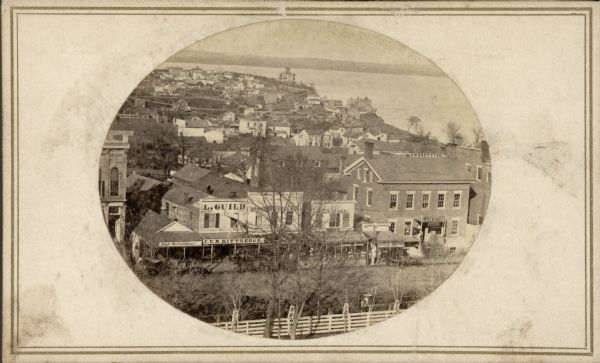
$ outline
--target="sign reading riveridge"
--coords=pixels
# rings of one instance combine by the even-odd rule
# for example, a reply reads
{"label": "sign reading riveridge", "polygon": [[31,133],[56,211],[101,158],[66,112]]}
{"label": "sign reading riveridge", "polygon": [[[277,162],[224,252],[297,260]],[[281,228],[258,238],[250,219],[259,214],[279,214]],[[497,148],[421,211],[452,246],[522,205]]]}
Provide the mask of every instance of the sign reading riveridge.
{"label": "sign reading riveridge", "polygon": [[[105,221],[119,251],[138,277],[157,294],[191,316],[228,330],[270,338],[290,339],[313,338],[354,330],[400,313],[436,289],[463,260],[483,222],[491,192],[491,170],[489,150],[477,118],[464,95],[442,71],[423,56],[396,41],[367,30],[343,24],[308,20],[282,20],[253,24],[216,34],[180,51],[148,75],[125,101],[114,119],[101,154],[98,187]],[[325,313],[339,318],[334,327],[319,317]],[[360,299],[366,292],[374,296],[367,303]]]}

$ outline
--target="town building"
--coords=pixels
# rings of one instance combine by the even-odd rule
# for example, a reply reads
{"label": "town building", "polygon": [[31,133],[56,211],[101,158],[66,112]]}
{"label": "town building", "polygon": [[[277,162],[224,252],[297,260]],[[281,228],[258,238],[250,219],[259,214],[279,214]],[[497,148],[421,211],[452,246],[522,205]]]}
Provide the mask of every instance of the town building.
{"label": "town building", "polygon": [[467,232],[467,226],[471,184],[474,180],[472,175],[466,171],[463,162],[446,156],[432,157],[373,156],[373,143],[367,143],[367,149],[364,155],[345,168],[344,172],[352,182],[350,194],[356,202],[356,213],[368,223],[387,223],[389,231],[399,240],[410,242],[430,242],[430,239],[443,242],[446,246],[456,249],[467,249],[471,244],[470,236]]}
{"label": "town building", "polygon": [[286,67],[284,72],[280,73],[279,77],[279,81],[287,83],[291,83],[295,82],[295,73],[292,73],[290,69],[290,67]]}
{"label": "town building", "polygon": [[239,134],[249,134],[255,136],[266,136],[267,128],[267,120],[256,119],[254,118],[241,117],[239,120]]}
{"label": "town building", "polygon": [[99,167],[99,191],[101,206],[105,222],[112,237],[118,242],[122,242],[125,236],[126,198],[127,155],[130,147],[128,138],[133,135],[133,131],[110,129],[104,143],[100,158]]}

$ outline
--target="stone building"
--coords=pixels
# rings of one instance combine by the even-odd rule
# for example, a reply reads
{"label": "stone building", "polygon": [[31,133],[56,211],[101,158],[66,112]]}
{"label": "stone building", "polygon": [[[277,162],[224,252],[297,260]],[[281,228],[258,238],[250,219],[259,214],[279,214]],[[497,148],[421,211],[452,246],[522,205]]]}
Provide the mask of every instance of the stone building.
{"label": "stone building", "polygon": [[111,235],[118,243],[124,240],[126,208],[125,206],[126,198],[127,155],[130,146],[128,138],[133,135],[133,131],[119,130],[109,130],[102,149],[99,168],[99,194],[104,218]]}

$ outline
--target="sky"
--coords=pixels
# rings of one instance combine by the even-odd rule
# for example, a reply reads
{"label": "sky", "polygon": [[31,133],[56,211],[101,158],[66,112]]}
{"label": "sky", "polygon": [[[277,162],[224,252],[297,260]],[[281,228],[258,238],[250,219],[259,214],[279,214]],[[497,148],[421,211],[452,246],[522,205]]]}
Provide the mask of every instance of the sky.
{"label": "sky", "polygon": [[339,23],[310,20],[286,20],[257,23],[225,31],[206,38],[191,46],[186,49],[230,54],[281,57],[304,57],[386,64],[412,64],[432,67],[438,69],[426,58],[400,43],[380,34],[360,28]]}

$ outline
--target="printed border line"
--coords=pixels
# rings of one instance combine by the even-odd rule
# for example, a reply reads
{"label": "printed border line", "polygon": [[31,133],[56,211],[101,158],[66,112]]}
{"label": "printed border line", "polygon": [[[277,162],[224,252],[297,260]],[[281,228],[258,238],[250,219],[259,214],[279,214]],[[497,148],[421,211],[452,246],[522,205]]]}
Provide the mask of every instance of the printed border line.
{"label": "printed border line", "polygon": [[[11,182],[11,206],[13,213],[11,217],[11,236],[12,240],[11,259],[11,280],[14,284],[11,288],[11,313],[13,317],[13,324],[11,324],[11,351],[15,354],[151,354],[178,353],[205,353],[201,351],[110,351],[83,351],[79,352],[69,351],[60,352],[60,351],[37,352],[18,351],[14,344],[14,331],[16,327],[16,337],[18,346],[18,312],[19,308],[18,295],[18,257],[19,253],[18,238],[19,221],[18,216],[18,203],[17,207],[16,222],[17,227],[16,272],[15,268],[15,192],[15,174],[17,195],[19,191],[19,168],[18,164],[19,156],[18,138],[19,134],[18,115],[18,77],[13,76],[18,73],[18,14],[31,14],[27,12],[16,13],[15,10],[53,10],[62,8],[44,7],[11,7],[10,23],[11,28],[11,68],[13,75],[11,82],[11,117],[12,121],[11,134],[11,151],[12,155]],[[589,213],[592,206],[593,169],[592,154],[592,103],[592,62],[593,58],[592,45],[592,17],[593,11],[591,7],[583,8],[559,8],[381,8],[385,11],[401,10],[422,11],[483,11],[487,10],[498,11],[504,10],[515,11],[515,14],[499,14],[495,13],[485,14],[476,13],[472,14],[465,13],[461,14],[417,14],[408,12],[400,14],[359,14],[353,13],[348,15],[365,15],[376,16],[389,15],[400,16],[405,15],[409,16],[432,15],[442,16],[447,15],[476,16],[520,16],[585,15],[585,35],[588,40],[585,44],[585,50],[588,56],[589,69],[585,63],[585,86],[586,96],[584,101],[587,105],[589,96],[589,108],[584,109],[587,117],[585,124],[587,133],[584,141],[587,145],[584,150],[586,158],[590,164],[586,163],[586,172],[591,171],[586,176],[586,195],[585,212],[590,224],[589,241],[593,239],[592,228],[593,230],[592,217]],[[590,270],[586,270],[586,292],[589,283],[589,292],[590,306],[586,296],[586,347],[582,348],[536,347],[485,347],[455,346],[459,349],[464,348],[488,348],[509,349],[513,350],[488,351],[484,350],[467,351],[453,350],[444,351],[440,350],[418,350],[418,346],[407,346],[410,350],[388,350],[384,352],[413,353],[438,353],[461,354],[509,354],[532,355],[591,355],[593,351],[593,298],[592,289],[593,265],[592,244],[587,245],[588,237],[586,243],[585,253],[587,254],[589,249]],[[146,7],[135,8],[131,7],[96,7],[92,8],[80,7],[61,7],[67,10],[148,10],[135,15],[246,15],[254,16],[285,15],[278,13],[269,14],[245,13],[235,14],[229,13],[191,14],[187,13],[173,14],[169,13],[159,14],[153,13],[152,9],[167,10],[234,10],[230,8],[204,7],[171,8],[163,7],[150,8]],[[340,353],[340,350],[332,350],[322,349],[330,346],[303,346],[307,350],[285,350],[273,349],[273,346],[254,346],[247,346],[258,348],[265,347],[271,348],[271,350],[222,351],[218,350],[207,353],[221,353],[225,354],[244,353],[287,353],[291,352],[308,353]],[[516,351],[522,349],[589,349],[588,353],[563,352],[538,352]],[[289,7],[285,12],[305,9],[321,11],[346,9],[352,11],[356,10],[377,11],[377,8],[309,8]],[[590,347],[587,346],[588,331],[587,326],[587,318],[588,308],[590,312],[591,323],[589,327]],[[278,10],[275,8],[235,8],[235,10]],[[585,11],[585,13],[568,13],[548,14],[549,11]],[[62,14],[49,12],[37,14],[52,15],[85,15],[71,12]],[[348,353],[373,353],[378,352],[371,350],[349,350]],[[546,12],[546,14],[518,14],[523,11],[539,11]],[[286,15],[325,15],[338,16],[347,14],[290,14]],[[101,13],[105,15],[129,15],[132,13]],[[207,347],[200,346],[196,348],[209,349],[219,346]],[[369,346],[364,347],[397,347],[401,346]],[[16,316],[14,306],[15,300],[15,288],[16,290]],[[17,142],[15,143],[15,127],[16,125]],[[420,346],[426,348],[435,348],[435,346]],[[86,14],[95,15],[101,15],[93,12]],[[16,17],[15,23],[13,28],[13,17]],[[241,346],[231,346],[231,348],[238,348]],[[15,146],[16,144],[16,163],[15,160]],[[588,272],[591,278],[587,281]],[[347,348],[347,346],[331,346]],[[15,123],[15,108],[17,121]],[[97,349],[102,347],[88,347]],[[590,37],[586,36],[589,31]],[[441,346],[439,348],[449,348]],[[588,262],[586,257],[585,264]],[[589,190],[587,186],[589,181]],[[586,233],[588,225],[586,224]],[[17,283],[15,284],[15,275]]]}

